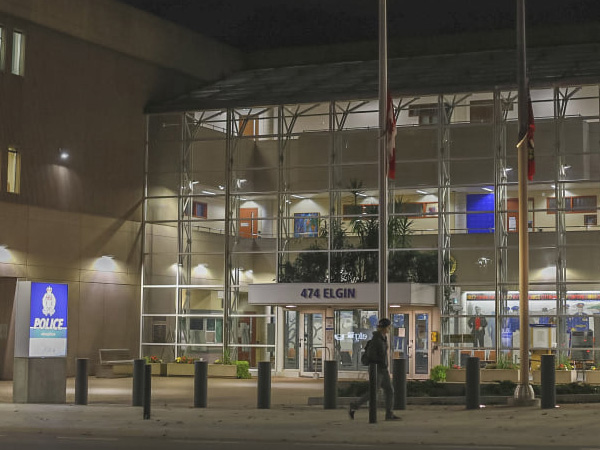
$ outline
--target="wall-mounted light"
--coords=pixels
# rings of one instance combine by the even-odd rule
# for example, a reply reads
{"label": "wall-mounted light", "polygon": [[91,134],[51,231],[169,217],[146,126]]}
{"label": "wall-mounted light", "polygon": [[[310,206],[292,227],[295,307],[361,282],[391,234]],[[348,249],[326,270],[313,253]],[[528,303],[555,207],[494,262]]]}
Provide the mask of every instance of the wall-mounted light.
{"label": "wall-mounted light", "polygon": [[8,263],[12,261],[12,257],[11,253],[6,245],[0,245],[0,262],[4,263]]}
{"label": "wall-mounted light", "polygon": [[241,188],[247,181],[247,179],[238,179],[237,178],[236,183],[237,188]]}
{"label": "wall-mounted light", "polygon": [[97,271],[108,272],[115,271],[117,267],[116,263],[113,255],[103,255],[95,262],[94,267]]}
{"label": "wall-mounted light", "polygon": [[357,196],[364,197],[366,198],[367,196],[367,194],[360,192],[356,194]]}
{"label": "wall-mounted light", "polygon": [[486,257],[480,257],[477,262],[477,265],[478,263],[479,267],[484,268],[488,266],[488,265],[491,261],[491,259]]}
{"label": "wall-mounted light", "polygon": [[60,160],[65,161],[69,159],[70,157],[70,153],[68,149],[64,148],[59,148],[59,156]]}
{"label": "wall-mounted light", "polygon": [[484,187],[481,189],[488,192],[494,192],[494,190],[490,188]]}
{"label": "wall-mounted light", "polygon": [[294,194],[289,195],[293,198],[300,199],[306,199],[306,197]]}
{"label": "wall-mounted light", "polygon": [[205,190],[200,191],[204,194],[209,195],[214,195],[212,196],[216,195],[215,193]]}
{"label": "wall-mounted light", "polygon": [[393,304],[395,305],[390,305],[390,308],[400,308],[401,306],[402,305]]}
{"label": "wall-mounted light", "polygon": [[197,265],[195,269],[195,274],[201,277],[205,277],[208,273],[208,265],[205,263],[201,263]]}
{"label": "wall-mounted light", "polygon": [[298,307],[295,305],[286,305],[286,308],[293,309]]}
{"label": "wall-mounted light", "polygon": [[225,190],[225,186],[221,185],[218,186],[219,190]]}
{"label": "wall-mounted light", "polygon": [[417,189],[416,192],[423,195],[428,195],[430,194],[426,191]]}

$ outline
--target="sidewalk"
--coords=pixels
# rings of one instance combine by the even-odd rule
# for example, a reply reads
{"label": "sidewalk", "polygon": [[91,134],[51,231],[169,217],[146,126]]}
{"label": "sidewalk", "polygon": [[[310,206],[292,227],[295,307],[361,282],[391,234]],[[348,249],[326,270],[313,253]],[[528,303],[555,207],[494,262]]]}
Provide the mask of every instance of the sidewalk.
{"label": "sidewalk", "polygon": [[[102,380],[90,378],[90,406],[58,405],[27,405],[0,403],[0,432],[30,432],[67,435],[105,436],[140,436],[164,438],[219,440],[233,439],[238,440],[284,442],[356,443],[369,444],[402,442],[409,443],[472,445],[513,445],[517,444],[599,446],[597,431],[600,409],[598,404],[567,405],[554,409],[491,407],[476,411],[468,411],[462,406],[409,406],[407,410],[397,412],[404,420],[397,422],[384,422],[381,409],[378,424],[368,424],[368,409],[360,409],[352,422],[344,409],[329,410],[307,405],[308,397],[322,395],[322,380],[272,379],[272,409],[256,410],[256,380],[209,380],[209,407],[205,409],[192,409],[192,379],[153,378],[152,420],[142,420],[142,409],[128,406],[130,402],[131,379]],[[6,401],[8,382],[0,382],[0,401]],[[73,380],[69,380],[68,402],[73,402]]]}

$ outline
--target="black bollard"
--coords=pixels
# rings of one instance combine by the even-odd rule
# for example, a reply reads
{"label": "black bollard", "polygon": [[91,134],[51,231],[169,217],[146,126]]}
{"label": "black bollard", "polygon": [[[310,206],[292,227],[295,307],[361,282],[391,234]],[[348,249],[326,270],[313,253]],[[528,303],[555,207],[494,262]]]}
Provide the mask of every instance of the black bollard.
{"label": "black bollard", "polygon": [[152,381],[151,366],[146,364],[145,368],[143,380],[143,419],[146,420],[150,419],[151,413],[151,379]]}
{"label": "black bollard", "polygon": [[271,398],[271,363],[268,361],[258,362],[258,392],[257,409],[270,409]]}
{"label": "black bollard", "polygon": [[393,360],[393,377],[394,399],[394,410],[405,410],[407,401],[407,386],[406,382],[407,364],[407,358],[399,358]]}
{"label": "black bollard", "polygon": [[337,390],[338,368],[338,361],[328,360],[324,362],[324,409],[337,409]]}
{"label": "black bollard", "polygon": [[548,409],[555,408],[556,404],[556,385],[555,378],[556,380],[555,365],[555,355],[541,355],[541,409]]}
{"label": "black bollard", "polygon": [[133,381],[132,402],[132,406],[143,406],[144,384],[144,378],[146,361],[143,359],[135,359],[133,365]]}
{"label": "black bollard", "polygon": [[371,363],[369,367],[369,423],[377,423],[377,364]]}
{"label": "black bollard", "polygon": [[194,408],[207,408],[207,385],[208,361],[195,361],[194,380]]}
{"label": "black bollard", "polygon": [[479,358],[475,357],[467,357],[466,376],[466,409],[480,409],[480,375]]}
{"label": "black bollard", "polygon": [[76,373],[75,396],[75,405],[88,405],[88,358],[78,358],[76,367],[77,371]]}

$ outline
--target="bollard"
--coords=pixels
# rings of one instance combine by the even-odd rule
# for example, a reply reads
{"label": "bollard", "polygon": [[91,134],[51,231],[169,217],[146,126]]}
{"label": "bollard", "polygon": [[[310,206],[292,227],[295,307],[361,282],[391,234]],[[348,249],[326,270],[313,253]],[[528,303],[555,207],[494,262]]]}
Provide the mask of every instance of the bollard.
{"label": "bollard", "polygon": [[271,363],[268,361],[258,362],[258,392],[257,409],[270,409],[271,395]]}
{"label": "bollard", "polygon": [[146,364],[145,368],[143,380],[143,419],[146,420],[150,419],[151,413],[151,379],[152,381],[151,366]]}
{"label": "bollard", "polygon": [[407,359],[405,358],[393,359],[393,377],[394,399],[394,410],[405,410],[407,401],[407,386],[406,382],[407,364]]}
{"label": "bollard", "polygon": [[555,380],[556,376],[555,369],[555,355],[541,355],[541,409],[548,409],[555,408],[556,404],[556,384]]}
{"label": "bollard", "polygon": [[75,396],[75,405],[88,405],[88,358],[77,358],[76,368],[77,372],[76,373]]}
{"label": "bollard", "polygon": [[338,368],[338,361],[328,360],[324,362],[324,409],[337,409],[337,390]]}
{"label": "bollard", "polygon": [[371,363],[368,370],[369,374],[369,424],[377,423],[377,364]]}
{"label": "bollard", "polygon": [[475,357],[467,357],[466,376],[466,409],[480,409],[480,377],[479,358]]}
{"label": "bollard", "polygon": [[208,361],[196,361],[194,371],[194,408],[207,408],[207,385]]}
{"label": "bollard", "polygon": [[144,384],[144,378],[146,361],[143,359],[135,359],[133,365],[133,381],[132,402],[132,406],[143,406]]}

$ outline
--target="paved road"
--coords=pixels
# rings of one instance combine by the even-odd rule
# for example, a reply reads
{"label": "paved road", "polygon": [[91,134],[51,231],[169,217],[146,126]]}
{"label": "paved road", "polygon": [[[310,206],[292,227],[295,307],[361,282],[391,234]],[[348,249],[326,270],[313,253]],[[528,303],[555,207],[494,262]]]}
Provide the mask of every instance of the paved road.
{"label": "paved road", "polygon": [[141,448],[145,450],[162,450],[167,449],[188,450],[203,448],[208,448],[216,450],[238,450],[242,448],[246,450],[281,450],[283,444],[289,450],[299,450],[309,448],[313,450],[345,450],[375,448],[380,449],[409,450],[413,449],[424,450],[549,450],[600,450],[600,447],[562,446],[487,446],[470,446],[451,444],[442,444],[428,445],[410,444],[404,445],[400,443],[383,445],[348,443],[338,443],[274,442],[239,440],[234,438],[225,440],[175,439],[170,439],[119,437],[96,437],[61,435],[56,436],[42,435],[44,436],[18,433],[6,433],[0,436],[0,448],[8,450],[37,450],[41,448],[51,450],[115,450]]}

